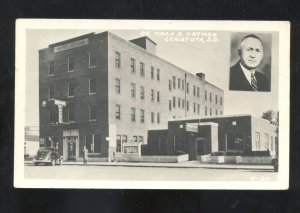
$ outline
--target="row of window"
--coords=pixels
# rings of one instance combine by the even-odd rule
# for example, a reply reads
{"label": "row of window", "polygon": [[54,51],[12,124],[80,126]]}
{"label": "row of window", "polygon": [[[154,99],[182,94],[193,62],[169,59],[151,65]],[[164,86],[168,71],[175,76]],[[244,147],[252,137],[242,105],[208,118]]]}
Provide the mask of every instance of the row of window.
{"label": "row of window", "polygon": [[[156,91],[153,89],[151,89],[151,101],[154,102],[156,100],[158,102],[160,102],[160,91]],[[115,79],[116,83],[116,92],[117,94],[121,94],[121,80],[118,78]],[[136,98],[136,85],[135,83],[131,83],[131,98]],[[144,86],[140,86],[140,99],[143,100],[145,99],[145,88]],[[156,96],[156,99],[155,98]]]}
{"label": "row of window", "polygon": [[[177,99],[177,107],[180,108],[184,109],[185,107],[185,100],[180,98],[179,96]],[[176,97],[172,97],[174,98],[171,100],[169,100],[169,111],[171,111],[173,106],[173,109],[177,108],[176,107]],[[200,112],[200,104],[194,102],[193,105],[193,112],[196,113],[196,110],[198,115]],[[186,110],[189,111],[190,107],[190,102],[188,101],[186,101]],[[196,109],[197,107],[197,111]]]}
{"label": "row of window", "polygon": [[[219,98],[219,102],[222,107],[223,104],[223,97],[220,96]],[[218,95],[215,95],[215,104],[218,104]],[[209,96],[209,101],[212,102],[212,94],[210,91]],[[207,98],[208,95],[206,90],[205,93],[205,101],[207,101],[208,97]]]}
{"label": "row of window", "polygon": [[265,133],[264,134],[264,139],[262,144],[261,141],[261,137],[260,132],[255,132],[255,145],[256,150],[266,150],[275,151],[275,143],[274,138],[273,136],[269,136],[269,134]]}
{"label": "row of window", "polygon": [[[96,78],[89,78],[89,94],[91,95],[96,94],[96,88],[97,90],[96,83]],[[75,82],[69,82],[68,85],[68,97],[73,97],[75,96],[76,86]],[[54,99],[55,97],[55,86],[53,85],[48,87],[48,98],[50,99]]]}
{"label": "row of window", "polygon": [[[125,136],[124,134],[122,135],[117,135],[116,138],[116,152],[119,153],[124,152],[123,147],[122,145],[127,143],[128,142],[127,139],[128,138],[126,134]],[[134,139],[130,142],[133,142],[138,143],[136,142],[143,143],[144,141],[144,137],[142,136],[134,135],[133,138]]]}
{"label": "row of window", "polygon": [[[75,57],[73,56],[67,58],[67,70],[68,72],[72,72],[75,71],[76,68]],[[96,52],[93,51],[88,53],[89,61],[89,68],[93,68],[96,67],[97,61]],[[49,76],[53,76],[55,73],[55,61],[50,61],[48,65],[48,74]]]}
{"label": "row of window", "polygon": [[[120,104],[116,104],[116,118],[117,120],[121,120],[121,106]],[[132,107],[131,110],[131,122],[136,122],[137,118],[136,117],[136,108]],[[140,117],[139,117],[140,119],[140,123],[145,123],[145,111],[144,109],[140,109],[140,115],[139,113]],[[153,112],[151,112],[151,123],[155,123],[155,113]],[[157,123],[160,123],[160,113],[157,113],[156,115],[156,119]]]}
{"label": "row of window", "polygon": [[[115,67],[120,69],[121,67],[121,53],[117,51],[115,53]],[[130,58],[130,67],[131,73],[136,73],[136,68],[137,70],[136,63],[136,59],[132,58]],[[144,62],[140,62],[139,65],[140,76],[145,77],[145,66]],[[151,75],[151,79],[155,79],[155,70],[154,66],[151,66],[151,70],[150,75]],[[156,80],[159,81],[160,81],[160,69],[157,68],[156,71]]]}
{"label": "row of window", "polygon": [[[173,75],[172,80],[169,80],[169,91],[172,91],[172,89],[176,89],[176,83],[179,90],[182,89],[183,92],[185,89],[185,84],[184,80],[182,80],[179,78],[177,79],[177,84],[176,82],[176,77],[174,76]],[[193,96],[201,97],[200,96],[200,88],[194,85],[193,86]],[[186,92],[188,95],[189,91],[189,82],[186,82]]]}

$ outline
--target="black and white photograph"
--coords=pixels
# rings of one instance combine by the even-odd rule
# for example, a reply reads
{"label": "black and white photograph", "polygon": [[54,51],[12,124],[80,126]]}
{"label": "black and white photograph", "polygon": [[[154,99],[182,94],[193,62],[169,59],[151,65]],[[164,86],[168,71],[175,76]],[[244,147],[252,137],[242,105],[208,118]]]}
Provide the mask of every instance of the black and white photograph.
{"label": "black and white photograph", "polygon": [[154,21],[116,20],[56,20],[20,19],[16,25],[16,50],[15,143],[14,186],[22,188],[115,188],[138,189],[288,189],[289,175],[289,23],[280,21],[249,22],[245,21]]}
{"label": "black and white photograph", "polygon": [[[229,89],[237,91],[248,91],[269,92],[271,87],[270,83],[271,75],[271,61],[272,39],[271,34],[261,34],[257,35],[254,33],[236,33],[232,34],[231,43],[231,63],[230,72]],[[274,51],[274,54],[278,54],[278,52]],[[276,66],[278,66],[278,62],[277,60]],[[274,46],[279,44],[277,42]],[[273,49],[279,49],[274,47]]]}

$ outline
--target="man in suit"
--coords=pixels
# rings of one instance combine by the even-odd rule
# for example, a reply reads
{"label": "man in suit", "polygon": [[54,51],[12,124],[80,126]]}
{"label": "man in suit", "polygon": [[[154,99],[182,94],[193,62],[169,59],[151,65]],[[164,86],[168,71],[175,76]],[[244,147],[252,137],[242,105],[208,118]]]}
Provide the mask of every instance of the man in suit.
{"label": "man in suit", "polygon": [[260,72],[256,69],[260,64],[263,58],[263,43],[261,39],[255,35],[251,34],[242,38],[240,46],[238,52],[240,59],[235,65],[230,68],[230,78],[229,89],[239,91],[270,91],[269,84],[267,79],[265,75]]}

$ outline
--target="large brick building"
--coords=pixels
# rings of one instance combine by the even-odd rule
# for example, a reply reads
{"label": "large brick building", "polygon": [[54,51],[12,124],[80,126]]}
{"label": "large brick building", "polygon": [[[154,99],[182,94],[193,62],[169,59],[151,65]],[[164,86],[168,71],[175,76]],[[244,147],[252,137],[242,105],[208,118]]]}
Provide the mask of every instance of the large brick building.
{"label": "large brick building", "polygon": [[194,75],[161,58],[156,55],[156,43],[147,37],[140,38],[129,41],[123,39],[109,32],[105,32],[97,34],[92,33],[50,45],[46,48],[39,51],[39,82],[40,122],[40,137],[45,139],[45,144],[49,146],[57,146],[66,159],[78,159],[81,150],[85,144],[91,156],[108,157],[110,144],[114,144],[115,152],[124,152],[122,144],[133,143],[147,143],[148,130],[163,129],[168,128],[168,120],[173,119],[201,116],[222,115],[224,111],[224,95],[223,90],[206,81],[204,72]]}

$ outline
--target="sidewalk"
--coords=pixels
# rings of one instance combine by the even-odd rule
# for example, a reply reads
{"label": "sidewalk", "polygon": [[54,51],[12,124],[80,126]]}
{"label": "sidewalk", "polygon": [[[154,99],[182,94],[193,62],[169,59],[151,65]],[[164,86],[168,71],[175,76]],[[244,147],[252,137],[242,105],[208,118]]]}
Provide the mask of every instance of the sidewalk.
{"label": "sidewalk", "polygon": [[[185,161],[187,162],[173,163],[152,163],[130,162],[88,162],[87,166],[116,166],[137,167],[151,167],[172,168],[201,168],[220,169],[239,169],[260,170],[273,170],[273,166],[269,165],[252,165],[230,164],[205,164],[198,161]],[[83,165],[83,162],[74,162],[66,161],[65,160],[64,165]]]}

